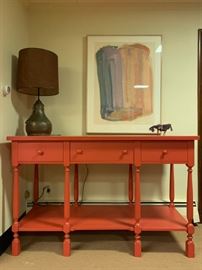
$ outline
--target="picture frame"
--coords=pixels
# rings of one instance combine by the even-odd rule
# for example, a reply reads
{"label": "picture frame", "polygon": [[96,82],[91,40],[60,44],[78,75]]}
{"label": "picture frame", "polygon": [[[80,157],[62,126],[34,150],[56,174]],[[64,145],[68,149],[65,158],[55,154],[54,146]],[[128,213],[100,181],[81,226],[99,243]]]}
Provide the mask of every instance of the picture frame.
{"label": "picture frame", "polygon": [[161,67],[162,37],[159,35],[140,35],[136,36],[87,36],[87,106],[86,133],[126,134],[142,134],[149,133],[149,127],[161,123]]}

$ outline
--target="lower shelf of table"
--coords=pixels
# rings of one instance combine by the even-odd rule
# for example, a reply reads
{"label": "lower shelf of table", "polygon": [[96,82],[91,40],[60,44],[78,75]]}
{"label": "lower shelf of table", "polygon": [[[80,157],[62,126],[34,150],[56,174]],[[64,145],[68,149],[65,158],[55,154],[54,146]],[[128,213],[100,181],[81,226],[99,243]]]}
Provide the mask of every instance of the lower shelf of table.
{"label": "lower shelf of table", "polygon": [[[125,230],[134,231],[135,218],[134,217],[134,205],[82,205],[78,206],[71,206],[70,211],[70,231],[85,230]],[[142,231],[186,231],[186,227],[187,221],[178,212],[175,208],[171,208],[168,206],[142,206],[141,211],[141,215],[142,215],[140,223]],[[63,205],[52,206],[54,205],[49,206],[34,206],[30,211],[20,222],[19,227],[19,231],[63,231],[64,217],[64,209]]]}

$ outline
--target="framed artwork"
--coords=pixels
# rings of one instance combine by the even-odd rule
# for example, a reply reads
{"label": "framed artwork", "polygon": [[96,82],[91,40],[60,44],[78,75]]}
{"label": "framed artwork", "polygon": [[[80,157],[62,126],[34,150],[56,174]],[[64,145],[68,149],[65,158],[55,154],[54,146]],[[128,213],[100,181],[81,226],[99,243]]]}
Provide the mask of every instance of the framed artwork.
{"label": "framed artwork", "polygon": [[161,36],[150,36],[88,36],[87,39],[87,127],[87,133],[103,133],[132,134],[136,133],[143,134],[149,132],[149,127],[161,123],[160,95],[161,85],[161,55],[162,49],[161,40]]}

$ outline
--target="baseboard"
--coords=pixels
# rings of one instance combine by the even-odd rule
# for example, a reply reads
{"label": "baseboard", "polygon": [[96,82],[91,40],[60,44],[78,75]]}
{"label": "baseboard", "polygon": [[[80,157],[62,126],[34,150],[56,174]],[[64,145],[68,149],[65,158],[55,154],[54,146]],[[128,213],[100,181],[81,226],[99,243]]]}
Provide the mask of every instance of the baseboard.
{"label": "baseboard", "polygon": [[[11,225],[0,237],[0,256],[4,253],[6,249],[10,246],[13,238],[12,227]],[[21,216],[20,219],[24,216],[26,215],[25,211]]]}

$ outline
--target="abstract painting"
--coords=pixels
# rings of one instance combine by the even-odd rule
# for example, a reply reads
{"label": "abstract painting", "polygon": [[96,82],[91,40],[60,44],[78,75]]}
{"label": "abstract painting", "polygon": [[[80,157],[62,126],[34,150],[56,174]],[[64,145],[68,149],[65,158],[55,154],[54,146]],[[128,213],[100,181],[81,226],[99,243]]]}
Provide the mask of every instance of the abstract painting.
{"label": "abstract painting", "polygon": [[162,49],[161,40],[161,36],[88,36],[87,98],[87,133],[148,133],[150,126],[160,123],[160,96],[161,62],[161,53]]}

